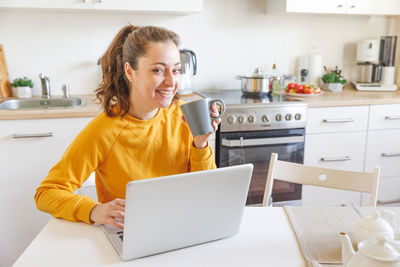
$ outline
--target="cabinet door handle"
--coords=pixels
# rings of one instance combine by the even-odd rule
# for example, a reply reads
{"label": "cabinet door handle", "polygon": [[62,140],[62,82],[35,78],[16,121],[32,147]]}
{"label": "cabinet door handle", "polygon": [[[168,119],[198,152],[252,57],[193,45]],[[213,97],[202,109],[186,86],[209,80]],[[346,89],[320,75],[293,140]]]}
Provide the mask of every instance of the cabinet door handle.
{"label": "cabinet door handle", "polygon": [[340,4],[341,5],[336,6],[339,8],[342,8],[344,6]]}
{"label": "cabinet door handle", "polygon": [[14,134],[11,136],[15,139],[26,138],[33,138],[48,137],[52,137],[53,135],[52,131],[47,133],[39,133],[23,134]]}
{"label": "cabinet door handle", "polygon": [[381,156],[384,157],[400,157],[400,153],[382,153]]}
{"label": "cabinet door handle", "polygon": [[354,122],[353,118],[345,118],[343,119],[323,119],[322,122],[327,123],[341,123]]}
{"label": "cabinet door handle", "polygon": [[356,6],[355,5],[351,5],[350,8],[355,8]]}
{"label": "cabinet door handle", "polygon": [[396,199],[392,200],[384,201],[379,200],[378,199],[377,204],[387,204],[400,203],[400,199]]}
{"label": "cabinet door handle", "polygon": [[329,157],[331,158],[322,157],[320,160],[324,162],[328,162],[341,161],[347,161],[351,160],[351,157],[349,156],[346,156],[342,157]]}
{"label": "cabinet door handle", "polygon": [[400,116],[385,116],[385,120],[400,120]]}

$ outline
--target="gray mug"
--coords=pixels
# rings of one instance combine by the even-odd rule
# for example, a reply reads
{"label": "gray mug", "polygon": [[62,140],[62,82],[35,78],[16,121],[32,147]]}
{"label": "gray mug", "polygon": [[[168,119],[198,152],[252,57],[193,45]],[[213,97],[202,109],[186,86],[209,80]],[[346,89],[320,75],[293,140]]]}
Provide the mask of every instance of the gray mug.
{"label": "gray mug", "polygon": [[[220,99],[202,98],[204,99],[197,100],[181,105],[180,107],[188,124],[193,136],[203,135],[215,131],[212,125],[212,121],[214,121],[218,119],[224,114],[225,110],[225,103]],[[211,116],[212,111],[211,106],[215,103],[221,103],[221,108],[220,115],[215,118]]]}

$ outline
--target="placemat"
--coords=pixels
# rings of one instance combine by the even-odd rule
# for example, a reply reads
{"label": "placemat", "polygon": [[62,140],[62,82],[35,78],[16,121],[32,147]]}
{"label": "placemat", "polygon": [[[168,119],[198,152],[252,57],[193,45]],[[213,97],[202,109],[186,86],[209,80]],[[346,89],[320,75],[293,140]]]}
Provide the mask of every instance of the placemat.
{"label": "placemat", "polygon": [[[309,267],[338,267],[342,266],[341,253],[341,244],[339,236],[339,232],[347,232],[352,239],[352,234],[355,224],[361,219],[353,207],[309,207],[285,206],[284,208],[294,231],[299,245],[303,255]],[[371,215],[373,210],[381,210],[388,209],[396,212],[398,225],[400,222],[400,207],[361,207],[360,210],[364,217]],[[400,225],[395,230],[397,240],[400,239]]]}
{"label": "placemat", "polygon": [[286,206],[284,207],[297,238],[298,243],[305,259],[309,262],[309,266],[313,266],[311,262],[316,261],[322,265],[327,264],[342,264],[341,255],[341,242],[339,236],[339,232],[346,232],[351,237],[354,226],[361,218],[352,207],[308,207]]}

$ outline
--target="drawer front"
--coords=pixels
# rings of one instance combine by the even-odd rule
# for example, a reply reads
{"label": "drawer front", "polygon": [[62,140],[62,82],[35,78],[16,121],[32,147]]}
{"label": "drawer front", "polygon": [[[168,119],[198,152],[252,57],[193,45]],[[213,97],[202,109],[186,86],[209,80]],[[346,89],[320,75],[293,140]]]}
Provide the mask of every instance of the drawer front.
{"label": "drawer front", "polygon": [[15,133],[18,136],[29,134],[40,135],[41,134],[45,135],[47,133],[59,134],[63,136],[71,135],[71,137],[75,137],[79,132],[82,129],[94,118],[88,117],[86,118],[69,118],[47,119],[20,120],[0,120],[0,138],[12,138]]}
{"label": "drawer front", "polygon": [[326,133],[341,132],[362,131],[366,131],[367,129],[369,106],[357,106],[355,107],[340,107],[318,108],[313,108],[309,109],[308,114],[308,120],[306,128],[306,133]]}
{"label": "drawer front", "polygon": [[396,203],[398,203],[400,207],[400,176],[396,176],[398,177],[381,178],[380,181],[378,191],[378,201],[377,205],[388,205]]}
{"label": "drawer front", "polygon": [[372,171],[373,167],[377,165],[381,167],[381,177],[400,176],[400,129],[396,130],[389,130],[371,131],[368,133],[367,148],[365,166],[365,171]]}
{"label": "drawer front", "polygon": [[394,128],[400,129],[400,104],[393,104],[389,105],[372,105],[370,108],[369,129],[373,130],[384,129],[396,129]]}
{"label": "drawer front", "polygon": [[356,132],[354,133],[319,134],[310,134],[306,135],[305,147],[304,164],[314,166],[354,171],[363,171],[364,167],[364,161],[366,137],[366,132]]}

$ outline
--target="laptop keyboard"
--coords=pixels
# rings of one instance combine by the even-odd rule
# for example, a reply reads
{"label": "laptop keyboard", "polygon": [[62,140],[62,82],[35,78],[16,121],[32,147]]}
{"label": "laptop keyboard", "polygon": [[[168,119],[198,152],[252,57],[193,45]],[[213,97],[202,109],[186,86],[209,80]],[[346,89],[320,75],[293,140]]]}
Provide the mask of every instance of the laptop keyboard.
{"label": "laptop keyboard", "polygon": [[117,234],[121,240],[122,242],[123,240],[123,234],[124,232],[123,231],[119,231],[118,233],[117,231]]}

